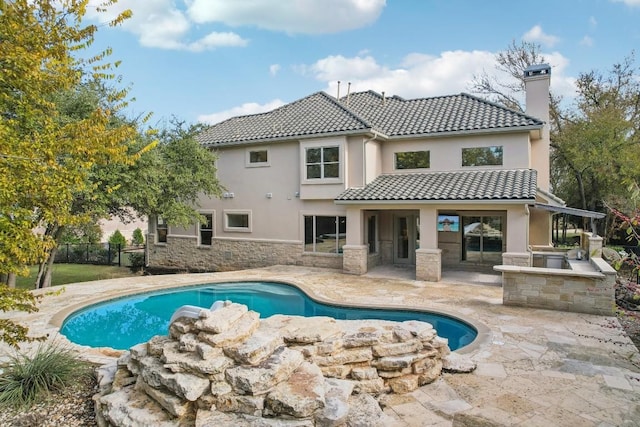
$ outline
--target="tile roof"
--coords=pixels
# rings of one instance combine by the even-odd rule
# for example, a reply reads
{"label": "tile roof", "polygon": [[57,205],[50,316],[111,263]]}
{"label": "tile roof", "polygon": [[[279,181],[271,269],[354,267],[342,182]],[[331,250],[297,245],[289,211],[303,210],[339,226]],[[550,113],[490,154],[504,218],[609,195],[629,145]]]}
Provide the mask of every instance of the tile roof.
{"label": "tile roof", "polygon": [[198,135],[198,139],[202,144],[210,146],[237,143],[247,143],[274,140],[278,140],[335,133],[365,132],[372,127],[334,98],[323,92],[318,92],[266,113],[234,117],[211,126]]}
{"label": "tile roof", "polygon": [[[389,136],[404,136],[450,132],[473,131],[506,128],[531,127],[541,126],[542,122],[537,119],[468,94],[462,93],[457,95],[412,99],[406,100],[397,96],[386,98],[373,91],[354,93],[348,97],[348,108],[357,113],[361,117],[371,123],[375,124],[376,129]],[[341,99],[346,102],[345,98]]]}
{"label": "tile roof", "polygon": [[318,92],[266,113],[234,117],[209,127],[197,137],[203,145],[214,146],[291,139],[314,136],[376,132],[387,138],[397,138],[444,133],[484,131],[507,129],[519,129],[526,130],[541,127],[543,123],[538,119],[467,94],[462,94],[429,98],[407,99],[396,96],[386,98],[373,91],[352,93],[339,100],[323,92]]}
{"label": "tile roof", "polygon": [[348,188],[335,199],[338,202],[397,201],[450,201],[509,200],[535,200],[537,188],[537,174],[535,170],[527,169],[515,170],[480,170],[381,175],[369,184],[362,188]]}

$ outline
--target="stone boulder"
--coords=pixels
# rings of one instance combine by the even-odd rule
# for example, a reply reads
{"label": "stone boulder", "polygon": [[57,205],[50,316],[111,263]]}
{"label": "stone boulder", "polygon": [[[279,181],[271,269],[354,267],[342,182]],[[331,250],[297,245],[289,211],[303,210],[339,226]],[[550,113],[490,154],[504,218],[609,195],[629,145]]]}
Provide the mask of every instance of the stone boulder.
{"label": "stone boulder", "polygon": [[318,426],[322,427],[355,426],[386,426],[392,421],[383,413],[378,401],[387,393],[407,393],[438,378],[443,369],[455,372],[470,372],[476,365],[469,359],[450,352],[447,341],[439,337],[430,324],[418,321],[396,322],[377,320],[337,320],[326,317],[309,318],[279,315],[264,320],[244,305],[228,302],[214,304],[216,309],[199,311],[195,308],[180,311],[170,325],[168,336],[154,337],[148,342],[133,347],[116,362],[98,369],[99,391],[94,398],[99,426],[181,425],[202,427],[209,426]]}

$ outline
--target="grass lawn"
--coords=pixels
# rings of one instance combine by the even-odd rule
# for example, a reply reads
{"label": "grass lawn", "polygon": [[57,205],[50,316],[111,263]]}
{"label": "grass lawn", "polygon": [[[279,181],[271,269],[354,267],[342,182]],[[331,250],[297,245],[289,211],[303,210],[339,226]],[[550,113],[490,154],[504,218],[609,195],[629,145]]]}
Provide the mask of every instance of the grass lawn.
{"label": "grass lawn", "polygon": [[[77,264],[54,264],[52,276],[52,286],[89,281],[115,278],[136,276],[138,273],[133,272],[129,267],[124,267],[97,265]],[[30,273],[28,277],[17,277],[16,287],[24,289],[34,289],[34,285],[38,270],[38,266],[33,266],[28,269]]]}

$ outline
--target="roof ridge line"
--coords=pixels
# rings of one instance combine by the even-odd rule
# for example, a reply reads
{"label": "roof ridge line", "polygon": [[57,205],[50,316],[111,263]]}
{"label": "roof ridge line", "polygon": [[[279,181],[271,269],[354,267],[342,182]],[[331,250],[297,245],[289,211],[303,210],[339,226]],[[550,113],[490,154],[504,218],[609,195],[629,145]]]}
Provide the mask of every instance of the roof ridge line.
{"label": "roof ridge line", "polygon": [[343,110],[362,123],[367,128],[379,133],[383,133],[378,130],[373,126],[366,120],[349,107],[345,105],[336,98],[329,94],[324,91],[321,91],[317,93],[321,93],[323,95],[330,101]]}
{"label": "roof ridge line", "polygon": [[542,120],[536,117],[529,115],[524,112],[511,108],[505,106],[493,101],[474,95],[470,94],[466,92],[461,92],[460,95],[468,97],[485,104],[491,105],[516,114],[529,119],[533,119],[542,123],[544,123]]}

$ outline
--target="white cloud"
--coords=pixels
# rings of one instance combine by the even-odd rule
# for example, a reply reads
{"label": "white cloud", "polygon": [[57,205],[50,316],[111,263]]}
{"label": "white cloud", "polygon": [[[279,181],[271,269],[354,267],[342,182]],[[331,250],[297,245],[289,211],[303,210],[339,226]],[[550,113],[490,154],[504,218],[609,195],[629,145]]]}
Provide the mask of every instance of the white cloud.
{"label": "white cloud", "polygon": [[197,41],[187,45],[187,49],[196,52],[214,49],[220,47],[245,47],[249,42],[234,33],[228,32],[221,33],[213,32]]}
{"label": "white cloud", "polygon": [[335,96],[337,92],[337,81],[340,80],[342,85],[341,94],[346,93],[346,85],[351,82],[351,91],[374,90],[380,92],[384,91],[387,96],[397,95],[410,98],[442,95],[467,91],[474,73],[478,74],[484,69],[494,68],[494,54],[486,51],[446,51],[438,57],[419,53],[413,53],[406,56],[400,65],[392,67],[379,64],[372,56],[347,58],[342,56],[330,56],[319,60],[309,66],[300,66],[297,70],[313,75],[316,79],[328,83],[326,91]]}
{"label": "white cloud", "polygon": [[[340,96],[346,95],[347,85],[351,83],[350,92],[373,90],[388,96],[397,95],[408,99],[415,98],[447,95],[470,91],[473,77],[486,71],[489,76],[505,82],[512,77],[500,73],[496,70],[495,53],[486,51],[457,51],[445,51],[437,56],[420,53],[412,53],[405,56],[400,64],[393,66],[382,65],[371,55],[364,56],[346,57],[338,55],[323,58],[310,65],[299,65],[294,68],[299,73],[310,76],[326,85],[324,91],[333,96],[337,96],[337,80],[341,81]],[[571,99],[575,94],[575,79],[564,75],[570,61],[558,52],[542,53],[552,68],[551,87],[555,94]],[[233,116],[258,113],[272,110],[284,104],[280,99],[266,104],[248,103],[222,112],[199,116],[198,121],[209,123],[216,123]]]}
{"label": "white cloud", "polygon": [[558,37],[551,35],[545,33],[540,25],[536,25],[533,27],[522,36],[523,40],[530,42],[538,42],[547,47],[552,47],[559,41]]}
{"label": "white cloud", "polygon": [[270,64],[269,71],[271,76],[275,76],[280,71],[281,67],[279,64],[272,64],[271,66]]}
{"label": "white cloud", "polygon": [[617,3],[623,3],[631,7],[639,7],[640,5],[640,0],[610,0]]}
{"label": "white cloud", "polygon": [[[401,64],[394,66],[380,65],[373,56],[348,58],[341,56],[330,56],[319,60],[309,66],[298,66],[296,70],[313,75],[317,80],[327,83],[325,91],[333,96],[337,96],[337,81],[341,81],[340,95],[345,95],[349,81],[351,92],[371,90],[383,92],[388,96],[396,95],[408,98],[414,98],[447,95],[470,91],[473,78],[487,72],[490,76],[502,81],[511,78],[496,71],[495,53],[486,51],[465,51],[457,50],[443,52],[437,56],[420,53],[412,53],[405,56]],[[564,56],[557,52],[543,54],[552,67],[551,87],[555,94],[570,98],[575,94],[575,79],[568,77],[564,74],[569,62]]]}
{"label": "white cloud", "polygon": [[269,30],[291,33],[314,34],[334,33],[363,27],[372,23],[377,20],[386,4],[386,0],[297,0],[293,1],[271,0],[187,0],[187,14],[194,22],[201,23],[218,22],[233,26],[253,26]]}
{"label": "white cloud", "polygon": [[570,61],[559,52],[553,52],[551,53],[543,53],[543,55],[552,68],[551,75],[551,89],[555,95],[557,95],[569,100],[574,98],[576,94],[576,78],[566,75],[566,71],[569,65]]}
{"label": "white cloud", "polygon": [[341,55],[327,57],[319,60],[314,65],[301,67],[301,71],[307,74],[314,74],[316,79],[326,81],[335,80],[339,80],[346,75],[351,79],[365,78],[371,75],[383,73],[383,69],[378,65],[373,57],[369,56],[364,57],[358,56],[351,58],[347,58]]}
{"label": "white cloud", "polygon": [[591,47],[593,44],[593,39],[589,36],[584,36],[580,42],[580,45]]}
{"label": "white cloud", "polygon": [[286,104],[278,98],[265,104],[251,103],[246,103],[228,110],[210,114],[201,115],[197,117],[198,122],[209,124],[213,124],[218,123],[231,117],[267,112]]}
{"label": "white cloud", "polygon": [[592,29],[593,28],[597,27],[597,21],[595,17],[593,16],[592,15],[589,19],[589,25]]}
{"label": "white cloud", "polygon": [[178,50],[188,50],[196,52],[214,49],[220,47],[242,47],[247,45],[248,41],[231,32],[218,33],[213,32],[193,42],[188,40],[188,35],[193,26],[187,15],[181,10],[177,8],[172,0],[147,0],[143,1],[127,0],[121,0],[112,6],[108,7],[106,12],[97,12],[96,7],[101,4],[104,0],[90,0],[87,10],[87,18],[96,20],[102,23],[108,23],[125,10],[130,9],[133,13],[131,18],[126,20],[121,24],[121,28],[137,36],[141,46],[165,49]]}

